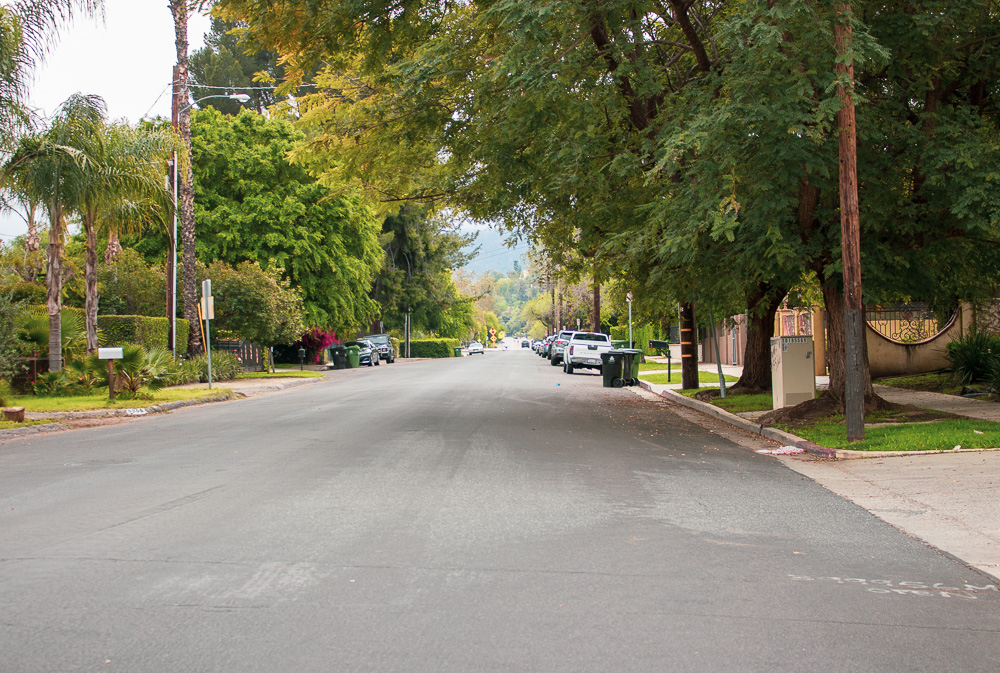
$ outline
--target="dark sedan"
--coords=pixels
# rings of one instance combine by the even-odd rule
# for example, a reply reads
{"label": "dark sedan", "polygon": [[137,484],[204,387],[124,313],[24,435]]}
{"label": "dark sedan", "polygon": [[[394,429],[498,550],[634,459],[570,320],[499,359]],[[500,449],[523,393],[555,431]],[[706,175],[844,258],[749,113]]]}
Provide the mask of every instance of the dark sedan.
{"label": "dark sedan", "polygon": [[372,342],[365,339],[345,342],[343,345],[346,347],[357,346],[360,350],[360,364],[371,366],[379,366],[380,360],[378,349]]}

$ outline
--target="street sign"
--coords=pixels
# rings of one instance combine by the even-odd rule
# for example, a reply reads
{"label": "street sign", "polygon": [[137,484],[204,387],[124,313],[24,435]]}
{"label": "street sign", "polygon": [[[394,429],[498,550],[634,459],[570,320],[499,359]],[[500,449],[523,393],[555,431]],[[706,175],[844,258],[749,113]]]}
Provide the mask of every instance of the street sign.
{"label": "street sign", "polygon": [[628,303],[631,303],[633,300],[633,295],[631,291],[628,291],[626,297]]}
{"label": "street sign", "polygon": [[123,359],[123,350],[120,346],[116,348],[98,348],[98,358],[101,360]]}

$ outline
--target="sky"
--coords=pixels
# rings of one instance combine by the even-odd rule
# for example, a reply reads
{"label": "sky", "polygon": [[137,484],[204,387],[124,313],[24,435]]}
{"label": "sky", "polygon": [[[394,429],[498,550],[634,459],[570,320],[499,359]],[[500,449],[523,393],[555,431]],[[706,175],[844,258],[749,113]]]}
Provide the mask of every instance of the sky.
{"label": "sky", "polygon": [[[30,88],[30,104],[46,116],[53,114],[60,104],[75,92],[99,95],[106,101],[110,118],[135,122],[145,116],[170,116],[170,84],[175,61],[173,20],[166,0],[105,0],[105,18],[103,22],[79,18],[61,29],[58,43],[35,73]],[[189,50],[191,54],[204,45],[204,34],[210,30],[210,18],[194,14],[189,21]],[[0,215],[0,240],[7,241],[27,231],[23,221],[13,214]]]}

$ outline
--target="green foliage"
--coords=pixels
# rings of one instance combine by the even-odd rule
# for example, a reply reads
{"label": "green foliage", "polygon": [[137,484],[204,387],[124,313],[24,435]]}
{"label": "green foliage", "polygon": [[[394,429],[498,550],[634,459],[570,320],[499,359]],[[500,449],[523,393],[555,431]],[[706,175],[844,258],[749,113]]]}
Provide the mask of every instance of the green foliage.
{"label": "green foliage", "polygon": [[[233,380],[244,368],[234,353],[227,351],[220,351],[212,350],[212,375],[213,381]],[[197,381],[208,382],[208,359],[204,353],[184,361],[182,366],[186,377],[183,383]]]}
{"label": "green foliage", "polygon": [[4,379],[0,379],[0,407],[5,407],[9,406],[13,397],[13,393],[10,384]]}
{"label": "green foliage", "polygon": [[454,348],[461,346],[459,339],[443,338],[433,339],[432,337],[427,339],[410,339],[410,356],[414,358],[445,358],[454,356]]}
{"label": "green foliage", "polygon": [[123,352],[123,358],[115,361],[115,367],[116,385],[135,396],[144,388],[154,391],[164,387],[173,369],[173,362],[171,352],[163,348],[154,347],[148,350],[139,344],[126,344],[122,346]]}
{"label": "green foliage", "polygon": [[[165,299],[166,277],[162,266],[149,265],[133,248],[124,248],[111,264],[103,265],[99,268],[97,277],[99,286],[101,315],[128,315],[165,316]],[[187,343],[179,340],[178,343]]]}
{"label": "green foliage", "polygon": [[25,309],[24,303],[14,300],[8,295],[0,294],[0,380],[13,377],[20,368],[15,359],[21,355],[22,343],[18,336],[16,327]]}
{"label": "green foliage", "polygon": [[[169,322],[166,318],[135,315],[100,315],[97,320],[101,344],[110,347],[116,347],[128,344],[137,344],[146,348],[167,348],[167,337]],[[190,325],[186,319],[176,319],[177,344],[186,344]]]}
{"label": "green foliage", "polygon": [[[634,343],[634,347],[641,350],[645,353],[650,352],[649,343],[650,340],[666,340],[659,333],[658,329],[650,325],[639,325],[633,324],[632,336]],[[628,324],[611,327],[611,340],[621,340],[627,342],[629,335],[629,331]]]}
{"label": "green foliage", "polygon": [[238,339],[264,345],[292,344],[305,330],[303,322],[304,307],[300,292],[290,287],[289,281],[282,278],[280,269],[272,268],[266,271],[257,262],[243,262],[235,268],[221,262],[214,262],[207,268],[207,274],[212,280],[212,292],[215,299],[215,325],[217,329],[229,332]]}
{"label": "green foliage", "polygon": [[361,197],[351,193],[339,195],[310,176],[302,166],[291,164],[286,156],[301,136],[283,117],[267,117],[247,111],[228,118],[213,109],[195,112],[192,127],[198,257],[206,261],[223,261],[232,265],[255,261],[264,270],[275,270],[301,293],[307,324],[326,327],[345,334],[376,317],[378,305],[368,296],[372,279],[381,265],[383,254],[378,240],[380,225],[374,211]]}
{"label": "green foliage", "polygon": [[[49,343],[49,316],[44,306],[31,306],[21,315],[18,325],[19,336],[34,348],[36,352],[44,355],[48,353]],[[86,340],[85,317],[83,310],[67,307],[63,307],[60,311],[60,317],[62,349],[66,354],[68,358],[79,357],[86,351]]]}
{"label": "green foliage", "polygon": [[433,332],[461,338],[467,337],[471,322],[471,307],[463,306],[464,302],[454,284],[450,271],[461,266],[469,258],[462,250],[474,237],[460,234],[455,225],[431,216],[429,208],[406,204],[397,213],[386,216],[382,224],[381,239],[384,250],[384,263],[374,282],[371,294],[381,307],[383,322],[392,329],[402,329],[407,311],[411,313],[411,329],[422,332]]}
{"label": "green foliage", "polygon": [[961,338],[948,343],[946,354],[962,383],[966,385],[991,379],[993,371],[1000,365],[1000,335],[990,333],[980,329],[973,329],[966,333]]}

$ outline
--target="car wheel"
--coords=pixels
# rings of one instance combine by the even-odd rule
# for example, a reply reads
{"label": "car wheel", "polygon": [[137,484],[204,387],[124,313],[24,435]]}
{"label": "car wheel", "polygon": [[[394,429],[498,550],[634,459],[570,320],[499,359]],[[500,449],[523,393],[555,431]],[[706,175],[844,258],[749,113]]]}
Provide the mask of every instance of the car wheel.
{"label": "car wheel", "polygon": [[376,365],[374,366],[379,366],[381,362],[382,361],[378,358],[375,358],[374,364]]}
{"label": "car wheel", "polygon": [[557,358],[553,357],[554,358],[550,358],[550,362],[551,366],[557,366],[561,363],[560,362]]}
{"label": "car wheel", "polygon": [[370,357],[368,362],[368,366],[371,367],[374,365],[373,358]]}
{"label": "car wheel", "polygon": [[564,367],[564,371],[568,374],[572,375],[574,372],[574,367],[572,363],[567,361]]}

